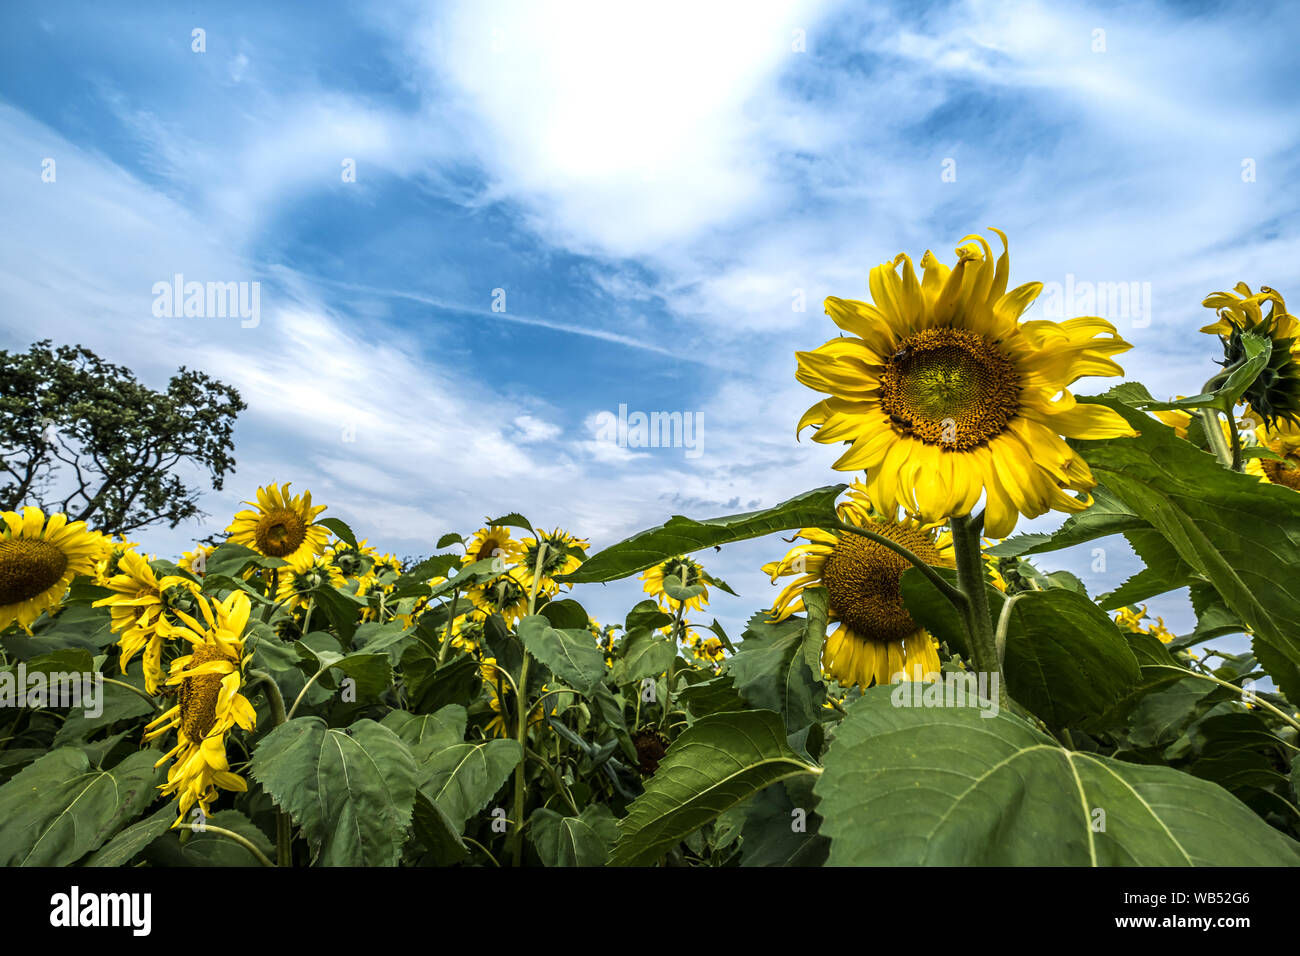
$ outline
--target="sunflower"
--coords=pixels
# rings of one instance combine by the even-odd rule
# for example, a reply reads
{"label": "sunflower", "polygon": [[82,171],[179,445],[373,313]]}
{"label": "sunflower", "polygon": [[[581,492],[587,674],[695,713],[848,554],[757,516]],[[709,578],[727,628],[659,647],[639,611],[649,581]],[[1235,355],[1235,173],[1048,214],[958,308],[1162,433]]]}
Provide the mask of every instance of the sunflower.
{"label": "sunflower", "polygon": [[1090,501],[1066,492],[1085,492],[1096,484],[1086,463],[1060,437],[1097,439],[1136,434],[1119,414],[1101,405],[1078,404],[1066,387],[1085,375],[1122,375],[1122,368],[1108,357],[1131,348],[1109,322],[1097,317],[1080,317],[1061,322],[1019,320],[1043,287],[1036,281],[1006,292],[1009,263],[1005,236],[995,229],[1005,248],[995,265],[989,245],[982,237],[966,237],[951,271],[928,251],[922,260],[923,278],[918,282],[911,259],[903,254],[869,272],[873,304],[829,297],[825,311],[846,333],[813,351],[797,353],[799,382],[830,395],[803,414],[796,432],[811,424],[820,443],[845,442],[852,445],[833,466],[841,471],[867,470],[871,498],[888,512],[902,505],[928,523],[970,513],[984,493],[987,534],[1001,539],[1012,531],[1020,514],[1033,518],[1051,509],[1079,513]]}
{"label": "sunflower", "polygon": [[103,584],[114,594],[93,603],[95,607],[108,607],[110,611],[110,629],[119,635],[118,643],[120,651],[119,668],[124,674],[132,658],[141,650],[146,689],[149,694],[156,694],[165,676],[161,661],[164,639],[160,631],[167,609],[194,612],[200,599],[198,585],[182,576],[166,576],[160,580],[146,558],[134,552],[124,552],[118,562],[118,572]]}
{"label": "sunflower", "polygon": [[215,550],[215,546],[198,544],[193,551],[186,551],[178,563],[179,567],[198,577],[202,577],[206,571],[207,562]]}
{"label": "sunflower", "polygon": [[239,512],[228,530],[230,542],[246,546],[265,556],[283,559],[296,570],[304,567],[325,550],[329,537],[329,531],[314,521],[327,506],[312,506],[310,490],[298,496],[289,496],[290,482],[280,486],[274,484],[258,488],[255,502],[243,502],[256,508]]}
{"label": "sunflower", "polygon": [[501,560],[499,567],[503,568],[516,563],[521,552],[520,542],[511,539],[510,528],[494,525],[477,531],[466,545],[466,554],[462,564],[467,565],[494,557]]}
{"label": "sunflower", "polygon": [[88,531],[84,521],[69,522],[65,513],[54,513],[47,518],[39,508],[27,506],[20,512],[8,511],[0,512],[0,633],[15,622],[30,634],[30,625],[45,611],[59,604],[73,579],[79,575],[95,576],[97,563],[104,557],[104,542],[101,533]]}
{"label": "sunflower", "polygon": [[482,619],[499,613],[509,625],[528,613],[530,591],[521,569],[512,567],[502,574],[488,581],[471,586],[468,590],[468,596]]}
{"label": "sunflower", "polygon": [[[825,587],[828,601],[828,621],[840,623],[833,631],[828,631],[822,657],[825,672],[845,687],[889,683],[901,674],[904,679],[920,679],[940,670],[935,640],[915,622],[901,600],[901,575],[912,566],[906,559],[877,542],[851,532],[804,528],[795,536],[809,542],[794,546],[781,561],[762,566],[774,584],[782,576],[797,576],[780,592],[769,614],[778,621],[804,609],[803,594],[808,587]],[[911,516],[889,517],[877,512],[858,488],[840,508],[841,517],[902,545],[930,565],[955,567],[950,535],[941,535]]]}
{"label": "sunflower", "polygon": [[162,625],[167,637],[182,639],[193,645],[191,653],[173,662],[167,684],[178,687],[177,704],[147,725],[145,738],[148,742],[176,728],[178,743],[154,765],[157,767],[173,759],[165,785],[159,787],[164,796],[177,795],[179,814],[174,826],[182,823],[196,802],[207,815],[219,788],[240,793],[248,789],[244,779],[230,770],[226,754],[226,736],[237,726],[251,732],[255,728],[256,712],[241,692],[244,642],[242,636],[252,608],[247,594],[237,590],[222,602],[198,599],[202,622],[183,612],[178,614],[186,626]]}
{"label": "sunflower", "polygon": [[1146,605],[1142,605],[1140,609],[1133,606],[1122,608],[1115,615],[1115,623],[1129,632],[1147,634],[1157,637],[1161,642],[1167,644],[1175,639],[1175,635],[1166,627],[1162,617],[1156,617],[1153,623],[1144,623],[1152,620],[1147,611]]}
{"label": "sunflower", "polygon": [[557,528],[550,532],[539,531],[537,537],[524,538],[520,543],[519,565],[527,585],[531,588],[540,543],[547,544],[547,550],[543,558],[539,588],[541,592],[551,595],[558,593],[562,586],[553,578],[575,571],[582,563],[582,558],[569,552],[571,547],[586,551],[590,546],[590,542]]}
{"label": "sunflower", "polygon": [[282,569],[279,578],[279,586],[275,596],[276,603],[283,603],[291,610],[306,608],[316,591],[325,588],[341,588],[345,586],[346,581],[340,569],[325,556],[315,558],[303,567]]}
{"label": "sunflower", "polygon": [[367,541],[363,540],[354,545],[350,544],[340,539],[332,543],[326,550],[326,555],[330,562],[335,565],[345,578],[363,578],[373,575],[378,567],[377,563],[380,556],[375,548],[369,546]]}
{"label": "sunflower", "polygon": [[120,535],[115,538],[103,534],[103,552],[96,564],[94,579],[96,584],[100,586],[106,586],[108,580],[119,573],[119,565],[123,555],[129,552],[133,552],[139,547],[138,543],[128,541]]}
{"label": "sunflower", "polygon": [[[1300,321],[1288,313],[1282,295],[1263,285],[1259,293],[1253,293],[1246,283],[1237,283],[1235,293],[1217,292],[1207,297],[1202,305],[1217,310],[1219,319],[1202,328],[1202,332],[1219,336],[1225,350],[1225,358],[1221,363],[1227,368],[1234,368],[1246,358],[1242,336],[1248,332],[1266,337],[1273,342],[1268,364],[1242,396],[1241,401],[1248,402],[1268,427],[1276,427],[1280,421],[1300,425]],[[1263,303],[1269,303],[1268,315],[1263,312]]]}
{"label": "sunflower", "polygon": [[684,630],[682,642],[692,653],[693,657],[698,661],[711,665],[718,665],[725,659],[725,649],[720,639],[716,635],[703,636],[698,633],[694,627],[688,625]]}
{"label": "sunflower", "polygon": [[681,602],[667,593],[664,588],[665,578],[670,576],[677,577],[683,587],[698,586],[702,588],[701,592],[689,598],[684,602],[687,610],[702,611],[708,603],[709,599],[705,573],[700,565],[688,557],[678,556],[646,570],[641,576],[644,581],[643,590],[655,597],[661,607],[675,612]]}

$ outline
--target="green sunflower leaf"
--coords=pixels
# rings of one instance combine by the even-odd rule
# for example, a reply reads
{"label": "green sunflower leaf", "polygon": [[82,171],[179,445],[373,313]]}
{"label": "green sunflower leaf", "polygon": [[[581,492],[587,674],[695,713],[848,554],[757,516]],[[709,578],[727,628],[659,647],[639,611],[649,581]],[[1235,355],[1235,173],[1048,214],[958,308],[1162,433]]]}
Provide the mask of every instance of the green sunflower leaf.
{"label": "green sunflower leaf", "polygon": [[154,786],[161,774],[153,765],[160,754],[152,750],[133,752],[108,771],[94,767],[79,748],[68,746],[53,750],[30,764],[0,788],[0,866],[66,866],[100,847],[127,823],[140,814],[156,797]]}
{"label": "green sunflower leaf", "polygon": [[744,817],[741,867],[775,866],[820,866],[824,864],[829,850],[829,841],[819,833],[821,818],[814,810],[817,800],[813,792],[814,777],[798,776],[765,788],[743,807]]}
{"label": "green sunflower leaf", "polygon": [[616,684],[622,685],[649,677],[655,677],[666,672],[676,656],[677,651],[674,641],[653,631],[643,629],[625,635],[618,645],[620,656],[615,659],[612,676]]}
{"label": "green sunflower leaf", "polygon": [[656,629],[668,626],[673,622],[673,616],[663,611],[653,599],[647,599],[642,601],[633,607],[626,616],[624,628],[625,632],[630,633],[639,629]]}
{"label": "green sunflower leaf", "polygon": [[532,842],[546,867],[604,866],[609,858],[609,852],[618,836],[617,822],[611,810],[603,804],[594,804],[586,807],[579,816],[564,816],[555,811],[545,808],[536,809],[530,817],[529,831]]}
{"label": "green sunflower leaf", "polygon": [[553,627],[545,616],[539,614],[522,617],[518,625],[517,632],[527,651],[567,684],[586,696],[604,679],[606,672],[604,655],[586,628],[560,629]]}
{"label": "green sunflower leaf", "polygon": [[1098,598],[1098,604],[1104,610],[1116,610],[1144,601],[1152,597],[1187,586],[1195,580],[1195,573],[1180,556],[1174,546],[1156,530],[1147,528],[1130,530],[1124,535],[1145,566],[1113,591]]}
{"label": "green sunflower leaf", "polygon": [[1138,437],[1074,442],[1096,475],[1125,506],[1165,537],[1197,576],[1211,583],[1225,603],[1254,632],[1254,653],[1289,699],[1300,700],[1300,635],[1293,623],[1300,618],[1300,580],[1293,571],[1300,562],[1300,494],[1221,467],[1214,457],[1179,439],[1169,429],[1150,427],[1151,419],[1119,403],[1099,398],[1079,399],[1111,406],[1141,433]]}
{"label": "green sunflower leaf", "polygon": [[835,500],[847,485],[836,484],[804,493],[768,509],[700,521],[682,516],[673,516],[663,525],[641,532],[590,557],[579,569],[556,579],[569,583],[597,583],[619,579],[644,570],[671,558],[707,548],[778,532],[833,523],[837,520],[834,508]]}
{"label": "green sunflower leaf", "polygon": [[1167,767],[1138,765],[1092,754],[1070,751],[1005,711],[990,718],[971,707],[896,707],[891,700],[893,687],[869,689],[838,727],[814,791],[819,799],[820,832],[832,840],[828,865],[958,865],[1089,866],[1300,865],[1300,845],[1274,829],[1220,786]]}
{"label": "green sunflower leaf", "polygon": [[413,815],[413,832],[431,853],[439,866],[447,866],[464,861],[470,854],[460,834],[445,813],[422,792],[417,790]]}
{"label": "green sunflower leaf", "polygon": [[331,517],[329,518],[320,518],[315,523],[325,527],[334,533],[337,537],[350,546],[354,548],[358,545],[354,534],[350,527],[340,519]]}
{"label": "green sunflower leaf", "polygon": [[1072,725],[1109,710],[1136,687],[1142,676],[1137,658],[1113,621],[1088,598],[1068,589],[1022,592],[1011,599],[1005,653],[1005,669],[1010,695],[1052,727]]}
{"label": "green sunflower leaf", "polygon": [[[780,622],[769,622],[761,611],[750,622],[737,653],[726,661],[725,673],[733,678],[735,689],[751,708],[775,711],[782,715],[788,735],[819,721],[826,695],[826,687],[821,678],[820,659],[820,634],[824,634],[824,619],[819,633],[817,622],[804,617],[792,617]],[[816,671],[811,667],[806,649],[816,643]]]}
{"label": "green sunflower leaf", "polygon": [[496,526],[513,527],[525,530],[535,535],[535,531],[526,517],[518,513],[511,513],[495,519],[485,518],[485,526],[489,528]]}
{"label": "green sunflower leaf", "polygon": [[700,719],[673,742],[653,776],[646,783],[645,792],[630,805],[627,816],[619,821],[619,838],[610,862],[615,865],[650,865],[671,847],[723,813],[769,785],[794,776],[816,773],[816,768],[800,759],[787,744],[785,726],[779,714],[762,710],[719,713]]}
{"label": "green sunflower leaf", "polygon": [[1148,527],[1147,522],[1104,486],[1093,489],[1093,503],[1085,510],[1069,517],[1055,533],[1027,533],[1015,535],[986,549],[986,553],[995,557],[1017,557],[1059,550],[1113,534]]}
{"label": "green sunflower leaf", "polygon": [[518,741],[507,738],[467,743],[459,743],[430,755],[418,766],[419,788],[447,817],[457,835],[462,834],[467,821],[485,807],[511,775],[524,755]]}
{"label": "green sunflower leaf", "polygon": [[392,730],[366,718],[346,728],[330,728],[318,717],[300,717],[277,727],[259,741],[250,764],[250,774],[301,829],[310,846],[314,866],[391,866],[397,863],[411,820],[416,788],[416,763],[408,747]]}
{"label": "green sunflower leaf", "polygon": [[167,833],[176,819],[176,807],[170,803],[164,805],[152,814],[120,832],[87,859],[83,865],[90,867],[112,867],[125,866],[157,839]]}

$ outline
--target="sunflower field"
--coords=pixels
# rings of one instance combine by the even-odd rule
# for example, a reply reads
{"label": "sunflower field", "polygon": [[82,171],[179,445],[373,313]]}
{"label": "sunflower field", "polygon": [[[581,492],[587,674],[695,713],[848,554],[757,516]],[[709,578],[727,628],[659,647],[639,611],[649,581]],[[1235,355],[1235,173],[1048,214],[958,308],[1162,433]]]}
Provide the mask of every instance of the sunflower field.
{"label": "sunflower field", "polygon": [[[1010,286],[1005,237],[1000,255],[981,236],[964,237],[951,267],[927,251],[917,272],[908,255],[870,270],[868,301],[828,298],[829,342],[797,355],[797,379],[818,395],[796,428],[842,448],[843,483],[824,484],[765,510],[701,520],[681,516],[597,550],[582,535],[599,529],[544,530],[540,515],[504,514],[445,534],[415,561],[385,554],[281,477],[256,489],[218,544],[172,558],[31,505],[0,514],[0,861],[9,866],[340,866],[1297,865],[1300,857],[1300,344],[1282,295],[1268,287],[1210,294],[1203,384],[1190,380],[1186,397],[1161,402],[1132,380],[1088,396],[1069,390],[1078,379],[1124,375],[1114,358],[1130,348],[1106,319],[1025,320],[1042,284]],[[716,548],[761,536],[771,543],[771,590],[740,633],[730,634],[707,612],[711,593],[732,590],[706,567]],[[1052,567],[1054,552],[1121,535],[1143,566],[1110,593],[1090,595],[1076,576]],[[639,575],[645,597],[617,621],[596,621],[583,606],[584,589]],[[1186,588],[1197,617],[1193,632],[1177,635],[1146,612],[1149,601]],[[1020,521],[1061,513],[1054,532],[1015,533]],[[1211,642],[1248,634],[1249,651],[1229,653]]]}

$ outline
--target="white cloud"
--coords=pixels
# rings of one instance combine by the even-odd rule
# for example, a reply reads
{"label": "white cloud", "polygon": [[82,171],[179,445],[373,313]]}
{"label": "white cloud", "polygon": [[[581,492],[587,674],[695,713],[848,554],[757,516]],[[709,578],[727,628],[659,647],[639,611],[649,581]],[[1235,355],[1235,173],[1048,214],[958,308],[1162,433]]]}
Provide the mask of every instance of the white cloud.
{"label": "white cloud", "polygon": [[480,157],[495,181],[495,196],[522,201],[543,231],[580,246],[621,254],[641,253],[687,238],[760,202],[770,182],[766,157],[750,148],[766,117],[747,110],[793,55],[793,30],[813,26],[824,4],[767,2],[661,3],[650,8],[593,1],[544,5],[532,3],[467,3],[444,6],[415,35],[428,72],[425,81],[445,97],[449,89]]}

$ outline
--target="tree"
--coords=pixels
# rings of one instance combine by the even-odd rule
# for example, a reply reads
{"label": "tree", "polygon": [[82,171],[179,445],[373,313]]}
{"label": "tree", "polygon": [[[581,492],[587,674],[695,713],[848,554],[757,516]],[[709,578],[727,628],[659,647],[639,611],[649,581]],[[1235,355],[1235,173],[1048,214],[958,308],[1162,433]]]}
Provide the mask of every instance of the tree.
{"label": "tree", "polygon": [[232,433],[236,415],[247,407],[234,388],[182,365],[162,393],[138,382],[130,369],[106,362],[82,345],[52,348],[49,340],[41,340],[22,353],[0,350],[0,510],[14,510],[27,503],[68,514],[71,520],[90,520],[98,530],[122,535],[165,520],[170,527],[203,514],[196,504],[201,491],[184,483],[177,471],[207,470],[213,490],[221,489],[226,472],[233,471]]}

